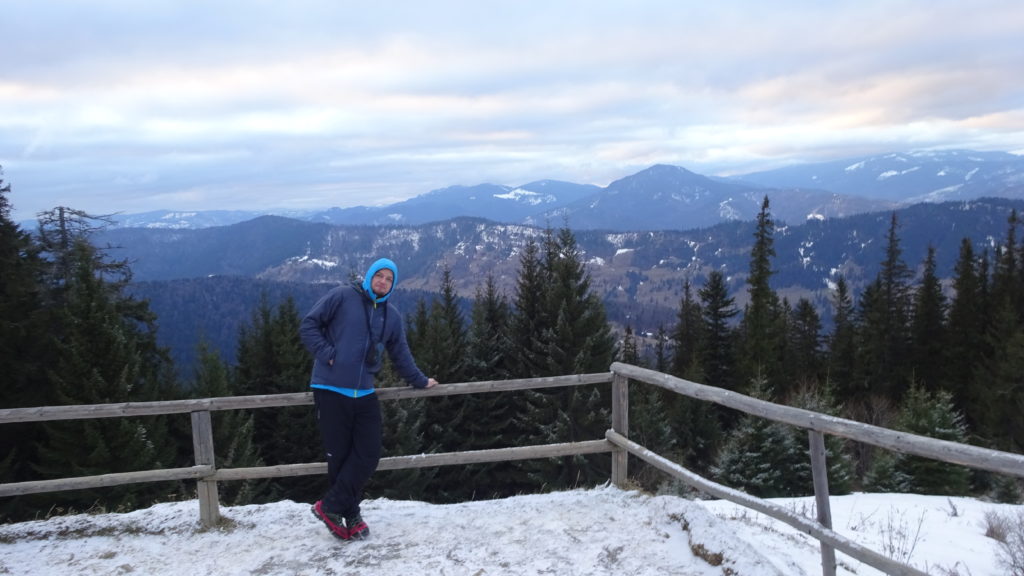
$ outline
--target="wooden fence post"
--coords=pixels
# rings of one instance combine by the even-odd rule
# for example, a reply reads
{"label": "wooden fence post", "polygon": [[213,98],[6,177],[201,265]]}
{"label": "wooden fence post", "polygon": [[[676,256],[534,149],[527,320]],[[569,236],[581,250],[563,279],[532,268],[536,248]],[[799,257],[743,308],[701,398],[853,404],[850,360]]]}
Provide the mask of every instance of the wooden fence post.
{"label": "wooden fence post", "polygon": [[[195,456],[196,465],[208,465],[216,471],[211,415],[210,411],[191,412],[192,431]],[[200,517],[202,524],[206,527],[216,526],[220,520],[217,484],[216,480],[200,478],[197,482],[197,494],[200,506]]]}
{"label": "wooden fence post", "polygon": [[[628,378],[615,372],[612,381],[612,429],[623,436],[628,438],[628,410],[629,406],[628,397]],[[618,446],[612,453],[612,465],[611,480],[614,485],[620,488],[624,488],[628,477],[628,462],[629,452]]]}
{"label": "wooden fence post", "polygon": [[[827,470],[826,451],[823,433],[813,430],[808,430],[813,481],[818,520],[825,528],[832,529],[832,524]],[[820,544],[823,576],[836,576],[836,560],[834,548],[823,541]]]}

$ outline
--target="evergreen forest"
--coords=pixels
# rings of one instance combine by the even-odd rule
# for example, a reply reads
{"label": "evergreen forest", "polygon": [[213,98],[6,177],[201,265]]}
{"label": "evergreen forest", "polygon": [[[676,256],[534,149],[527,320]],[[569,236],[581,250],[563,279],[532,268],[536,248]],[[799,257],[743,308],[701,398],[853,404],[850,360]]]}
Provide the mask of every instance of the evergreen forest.
{"label": "evergreen forest", "polygon": [[[878,277],[857,295],[840,279],[832,295],[829,330],[823,329],[822,312],[807,300],[791,302],[772,289],[775,226],[766,196],[752,236],[744,307],[727,290],[725,271],[714,270],[703,285],[684,284],[674,324],[661,327],[654,338],[640,338],[630,326],[614,330],[595,292],[573,232],[566,226],[525,244],[512,294],[500,292],[494,278],[482,278],[474,294],[458,294],[447,272],[437,292],[402,310],[410,345],[421,369],[442,384],[602,372],[618,360],[755,397],[908,432],[1017,453],[1024,449],[1024,246],[1016,213],[1007,220],[1005,235],[980,254],[964,239],[951,286],[944,286],[935,273],[933,249],[922,262],[905,262],[894,213]],[[297,337],[303,311],[291,297],[260,299],[238,332],[235,359],[230,364],[204,342],[197,343],[195,367],[181,374],[156,338],[158,321],[146,301],[130,296],[131,268],[93,241],[105,220],[65,206],[40,214],[38,230],[26,232],[11,220],[10,185],[0,182],[0,408],[148,401],[307,391],[311,359]],[[630,386],[630,438],[702,475],[762,497],[807,495],[813,492],[806,433],[646,386]],[[482,449],[598,439],[610,425],[610,385],[415,399],[384,402],[384,456]],[[0,484],[193,465],[193,449],[188,415],[4,424],[0,438]],[[598,485],[610,478],[610,456],[589,456],[375,473],[366,496],[443,503]],[[826,444],[832,494],[861,490],[985,496],[1010,503],[1021,500],[1019,481],[915,457],[903,456],[830,437]],[[324,461],[311,406],[213,413],[217,467],[230,468]],[[0,499],[0,520],[14,521],[89,510],[126,511],[162,501],[194,498],[195,484],[168,482],[22,496]],[[220,483],[221,501],[228,505],[290,500],[313,502],[325,488],[322,476]],[[636,487],[653,492],[687,492],[638,460],[630,460],[630,476]],[[386,365],[378,386],[404,386]]]}

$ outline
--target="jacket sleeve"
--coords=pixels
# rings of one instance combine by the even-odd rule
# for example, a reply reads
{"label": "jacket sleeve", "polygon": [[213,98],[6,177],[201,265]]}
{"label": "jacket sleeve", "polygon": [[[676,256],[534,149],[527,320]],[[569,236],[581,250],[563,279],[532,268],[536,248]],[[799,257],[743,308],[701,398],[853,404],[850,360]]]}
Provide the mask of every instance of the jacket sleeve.
{"label": "jacket sleeve", "polygon": [[418,367],[413,357],[404,333],[403,320],[393,307],[390,311],[391,315],[389,322],[392,326],[386,344],[388,352],[397,373],[406,383],[416,388],[423,388],[427,385],[428,379]]}
{"label": "jacket sleeve", "polygon": [[299,328],[299,336],[308,351],[318,360],[326,363],[333,359],[335,353],[334,344],[328,337],[328,328],[339,305],[342,298],[342,291],[332,290],[322,297],[302,319]]}

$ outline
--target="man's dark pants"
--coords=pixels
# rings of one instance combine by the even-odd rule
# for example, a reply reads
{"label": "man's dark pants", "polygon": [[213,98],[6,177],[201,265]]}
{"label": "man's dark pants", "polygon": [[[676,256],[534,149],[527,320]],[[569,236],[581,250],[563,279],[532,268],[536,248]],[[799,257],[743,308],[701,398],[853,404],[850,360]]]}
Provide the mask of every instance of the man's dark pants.
{"label": "man's dark pants", "polygon": [[358,398],[353,398],[327,390],[314,389],[316,415],[328,466],[329,487],[323,498],[323,508],[328,512],[341,514],[347,518],[359,515],[363,488],[377,467],[381,455],[382,429],[382,417],[378,396],[374,393]]}

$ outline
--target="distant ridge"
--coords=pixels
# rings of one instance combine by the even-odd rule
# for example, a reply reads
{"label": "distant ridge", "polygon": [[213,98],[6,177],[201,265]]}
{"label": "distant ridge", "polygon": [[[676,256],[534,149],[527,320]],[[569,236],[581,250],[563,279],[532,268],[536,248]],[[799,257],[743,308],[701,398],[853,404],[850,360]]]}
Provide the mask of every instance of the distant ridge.
{"label": "distant ridge", "polygon": [[552,180],[538,180],[515,187],[495,184],[457,185],[434,190],[404,201],[381,207],[357,207],[304,211],[261,211],[217,210],[188,212],[167,210],[113,216],[120,227],[191,229],[230,225],[267,214],[335,225],[417,225],[470,216],[500,223],[559,226],[566,222],[574,230],[685,230],[754,219],[765,196],[769,197],[775,219],[792,225],[811,219],[837,218],[928,202],[960,201],[989,197],[1024,199],[1024,157],[1010,153],[953,150],[888,154],[787,167],[730,178],[707,177],[678,166],[659,164],[619,179],[605,187]]}

